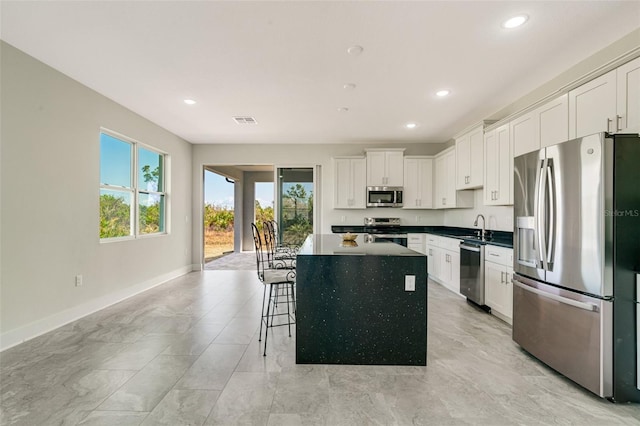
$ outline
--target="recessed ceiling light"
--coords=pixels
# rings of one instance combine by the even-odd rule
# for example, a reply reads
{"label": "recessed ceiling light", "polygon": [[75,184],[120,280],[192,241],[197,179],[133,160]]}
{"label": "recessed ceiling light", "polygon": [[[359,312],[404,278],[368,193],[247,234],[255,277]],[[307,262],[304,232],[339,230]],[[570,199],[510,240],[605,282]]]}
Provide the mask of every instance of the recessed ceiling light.
{"label": "recessed ceiling light", "polygon": [[450,94],[450,91],[445,89],[443,90],[441,90],[435,93],[439,97],[444,97]]}
{"label": "recessed ceiling light", "polygon": [[412,122],[413,123],[409,123],[405,124],[405,127],[408,129],[413,129],[417,127],[417,124]]}
{"label": "recessed ceiling light", "polygon": [[196,101],[192,99],[186,99],[185,98],[184,103],[188,105],[192,105],[196,104]]}
{"label": "recessed ceiling light", "polygon": [[340,112],[348,112],[349,110],[349,108],[347,107],[339,107],[338,110]]}
{"label": "recessed ceiling light", "polygon": [[518,27],[525,23],[528,19],[528,15],[519,15],[511,18],[503,22],[502,27],[508,29],[510,29]]}
{"label": "recessed ceiling light", "polygon": [[352,83],[346,83],[348,84],[344,84],[343,87],[346,90],[352,90],[356,88],[356,84]]}
{"label": "recessed ceiling light", "polygon": [[348,48],[347,51],[350,55],[356,56],[361,54],[363,51],[364,50],[362,46],[356,45],[355,45]]}

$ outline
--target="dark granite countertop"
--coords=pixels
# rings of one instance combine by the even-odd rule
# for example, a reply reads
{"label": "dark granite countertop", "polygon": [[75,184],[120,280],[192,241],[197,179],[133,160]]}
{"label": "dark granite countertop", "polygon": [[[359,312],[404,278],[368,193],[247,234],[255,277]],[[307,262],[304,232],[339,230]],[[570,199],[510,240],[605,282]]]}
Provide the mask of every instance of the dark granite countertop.
{"label": "dark granite countertop", "polygon": [[400,245],[390,242],[365,243],[363,234],[358,234],[356,241],[356,245],[352,245],[343,242],[341,236],[336,234],[313,234],[308,236],[297,254],[302,256],[313,255],[349,255],[372,256],[426,256],[421,254]]}
{"label": "dark granite countertop", "polygon": [[[465,228],[441,226],[400,226],[401,230],[408,233],[425,233],[471,241],[482,244],[489,244],[509,248],[513,248],[513,233],[504,231],[491,231],[492,238],[482,241],[477,238],[469,238],[468,236],[474,235],[479,230],[476,228]],[[331,227],[333,233],[339,234],[348,232],[355,233],[365,233],[365,227],[360,225],[335,225]]]}

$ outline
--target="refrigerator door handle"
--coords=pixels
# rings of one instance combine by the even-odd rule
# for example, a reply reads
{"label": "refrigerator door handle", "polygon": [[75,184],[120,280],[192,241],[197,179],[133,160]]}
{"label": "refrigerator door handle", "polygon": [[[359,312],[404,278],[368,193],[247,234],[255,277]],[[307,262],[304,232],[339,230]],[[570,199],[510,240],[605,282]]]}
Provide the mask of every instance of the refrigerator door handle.
{"label": "refrigerator door handle", "polygon": [[538,243],[539,258],[541,262],[541,267],[546,271],[548,271],[546,233],[547,228],[546,219],[546,189],[547,175],[548,159],[544,158],[541,162],[537,175],[536,196],[535,204],[536,220],[536,232]]}
{"label": "refrigerator door handle", "polygon": [[599,310],[598,306],[594,304],[583,302],[578,301],[560,296],[555,294],[546,292],[522,283],[514,277],[511,282],[518,287],[524,290],[555,301],[575,307],[581,309],[594,312],[598,312]]}
{"label": "refrigerator door handle", "polygon": [[547,254],[546,252],[547,270],[549,270],[549,265],[553,264],[552,260],[554,256],[555,237],[555,219],[556,213],[555,208],[556,200],[554,168],[552,159],[549,159],[547,165],[547,178],[548,180],[546,188],[548,195],[548,206],[549,206],[547,223],[548,229],[548,240],[546,248]]}

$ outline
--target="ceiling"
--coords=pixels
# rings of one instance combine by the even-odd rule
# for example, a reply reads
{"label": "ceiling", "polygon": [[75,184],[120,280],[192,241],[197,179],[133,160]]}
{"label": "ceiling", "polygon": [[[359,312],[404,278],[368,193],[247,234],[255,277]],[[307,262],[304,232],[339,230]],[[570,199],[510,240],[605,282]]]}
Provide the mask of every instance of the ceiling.
{"label": "ceiling", "polygon": [[[72,1],[1,1],[1,36],[5,41],[192,143],[380,143],[445,142],[458,132],[494,114],[562,72],[640,26],[640,2],[636,1],[472,1],[468,2],[448,1],[300,1],[296,2],[246,1]],[[530,18],[521,28],[507,30],[500,26],[505,19],[523,12]],[[236,124],[233,116],[252,116],[258,124]],[[360,55],[350,55],[347,50],[356,45],[364,47]],[[452,94],[440,99],[434,93],[446,87]],[[419,124],[414,130],[403,127],[409,121]],[[185,105],[184,98],[197,101],[196,105]],[[345,84],[355,84],[355,88],[345,89]]]}

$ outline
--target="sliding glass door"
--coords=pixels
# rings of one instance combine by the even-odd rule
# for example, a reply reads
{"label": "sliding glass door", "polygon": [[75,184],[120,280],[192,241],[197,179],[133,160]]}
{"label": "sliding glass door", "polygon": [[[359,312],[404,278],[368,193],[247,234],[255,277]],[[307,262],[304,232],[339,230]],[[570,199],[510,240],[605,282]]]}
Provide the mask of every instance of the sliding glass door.
{"label": "sliding glass door", "polygon": [[316,189],[314,182],[315,169],[311,167],[277,167],[276,172],[276,182],[277,220],[280,227],[280,238],[284,244],[301,245],[308,235],[314,232],[314,193]]}

